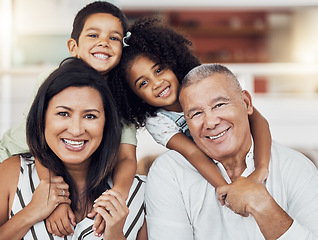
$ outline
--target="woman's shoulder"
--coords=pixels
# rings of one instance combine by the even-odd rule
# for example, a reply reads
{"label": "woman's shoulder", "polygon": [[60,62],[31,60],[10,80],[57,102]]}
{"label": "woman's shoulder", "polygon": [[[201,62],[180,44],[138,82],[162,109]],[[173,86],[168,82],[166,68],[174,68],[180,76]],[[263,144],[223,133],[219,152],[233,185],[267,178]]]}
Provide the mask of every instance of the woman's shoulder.
{"label": "woman's shoulder", "polygon": [[136,174],[133,181],[129,194],[127,201],[127,205],[130,209],[133,205],[140,207],[143,204],[144,200],[145,185],[146,181],[146,176]]}
{"label": "woman's shoulder", "polygon": [[[6,198],[13,199],[14,195],[15,194],[17,185],[18,185],[19,175],[21,167],[21,162],[20,157],[21,156],[17,155],[9,158],[4,161],[0,164],[0,191],[2,196]],[[11,205],[13,201],[10,200]]]}
{"label": "woman's shoulder", "polygon": [[0,165],[0,179],[5,176],[11,176],[11,174],[17,171],[19,171],[21,164],[21,162],[20,155],[14,155],[3,161]]}

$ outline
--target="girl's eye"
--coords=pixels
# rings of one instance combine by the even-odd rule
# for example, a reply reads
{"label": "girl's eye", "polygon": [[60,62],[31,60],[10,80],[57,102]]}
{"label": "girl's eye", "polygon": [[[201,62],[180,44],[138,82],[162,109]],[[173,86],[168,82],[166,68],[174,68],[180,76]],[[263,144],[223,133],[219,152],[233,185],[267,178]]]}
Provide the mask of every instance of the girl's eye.
{"label": "girl's eye", "polygon": [[89,114],[85,115],[85,118],[88,119],[96,119],[97,118],[96,115],[92,114]]}
{"label": "girl's eye", "polygon": [[156,74],[159,74],[162,70],[162,68],[158,67],[160,68],[156,69],[155,73],[156,71]]}
{"label": "girl's eye", "polygon": [[63,117],[67,117],[70,115],[66,112],[58,112],[58,115]]}
{"label": "girl's eye", "polygon": [[140,88],[146,85],[148,82],[147,80],[143,80],[143,82],[142,80],[139,86],[139,88]]}

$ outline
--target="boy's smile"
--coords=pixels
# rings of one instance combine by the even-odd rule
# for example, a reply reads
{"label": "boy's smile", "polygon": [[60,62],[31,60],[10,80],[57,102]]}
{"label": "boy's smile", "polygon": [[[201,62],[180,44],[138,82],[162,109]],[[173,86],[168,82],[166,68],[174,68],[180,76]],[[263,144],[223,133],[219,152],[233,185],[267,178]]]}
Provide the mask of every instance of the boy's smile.
{"label": "boy's smile", "polygon": [[77,57],[82,59],[95,69],[103,74],[108,74],[119,62],[121,57],[122,51],[123,28],[121,23],[119,19],[110,14],[104,13],[97,13],[89,16],[86,21],[83,28],[78,40],[78,43],[72,38],[68,40],[68,47],[70,52],[73,57]]}

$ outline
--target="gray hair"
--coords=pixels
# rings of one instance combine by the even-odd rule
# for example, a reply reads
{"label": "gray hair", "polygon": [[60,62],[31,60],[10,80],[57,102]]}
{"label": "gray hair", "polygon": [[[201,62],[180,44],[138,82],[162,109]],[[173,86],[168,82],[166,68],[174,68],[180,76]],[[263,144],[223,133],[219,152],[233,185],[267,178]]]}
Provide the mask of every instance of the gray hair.
{"label": "gray hair", "polygon": [[184,78],[182,82],[181,88],[184,88],[197,83],[206,78],[212,76],[216,73],[223,74],[230,80],[234,83],[237,90],[242,91],[241,85],[240,84],[235,75],[226,67],[222,65],[218,64],[202,64],[192,69]]}

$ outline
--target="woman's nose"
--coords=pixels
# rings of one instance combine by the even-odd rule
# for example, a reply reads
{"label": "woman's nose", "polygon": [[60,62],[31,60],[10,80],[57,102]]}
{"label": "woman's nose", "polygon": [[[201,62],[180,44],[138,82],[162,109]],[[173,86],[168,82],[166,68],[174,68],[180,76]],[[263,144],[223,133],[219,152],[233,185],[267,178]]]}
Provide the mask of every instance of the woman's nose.
{"label": "woman's nose", "polygon": [[74,117],[73,117],[71,122],[70,120],[70,124],[68,128],[69,132],[74,136],[81,136],[85,131],[84,124],[83,126],[82,119],[78,117]]}

